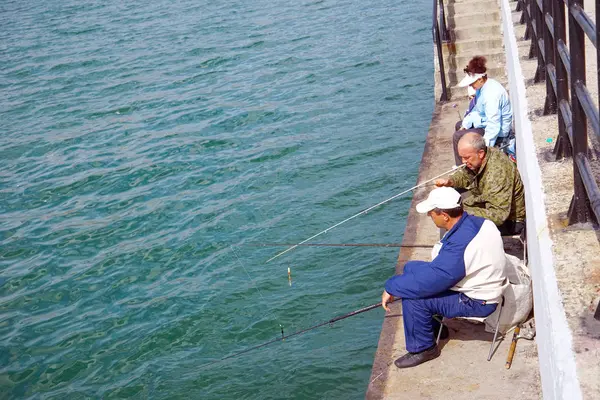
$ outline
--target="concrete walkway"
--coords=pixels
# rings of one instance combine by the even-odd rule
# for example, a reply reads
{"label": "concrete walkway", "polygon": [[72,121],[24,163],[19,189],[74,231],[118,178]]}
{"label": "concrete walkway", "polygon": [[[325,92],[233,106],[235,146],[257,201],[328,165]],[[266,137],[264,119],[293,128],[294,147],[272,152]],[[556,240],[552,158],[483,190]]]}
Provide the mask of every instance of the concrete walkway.
{"label": "concrete walkway", "polygon": [[[439,358],[411,369],[400,370],[394,366],[393,360],[405,353],[401,305],[395,302],[385,319],[366,397],[370,399],[439,399],[451,396],[457,399],[493,399],[515,397],[522,399],[540,399],[540,394],[536,347],[533,341],[519,340],[512,368],[507,371],[504,366],[512,334],[501,343],[491,362],[485,361],[493,335],[484,331],[483,325],[475,325],[462,321],[450,321],[450,339],[441,343],[442,353]],[[436,105],[424,152],[418,180],[422,181],[443,172],[453,165],[453,155],[448,150],[451,146],[452,128],[457,119],[457,114],[452,102],[444,105]],[[419,215],[414,209],[415,204],[425,198],[432,187],[419,189],[414,196],[402,244],[423,243],[435,243],[439,238],[439,231],[427,216]],[[413,259],[430,260],[430,249],[402,248],[398,260],[397,273],[401,272],[405,262]],[[464,110],[467,103],[463,100],[458,102],[459,107]],[[515,253],[519,254],[521,249],[515,247]]]}
{"label": "concrete walkway", "polygon": [[[512,367],[509,371],[504,367],[512,333],[500,343],[490,363],[486,360],[493,334],[485,332],[483,325],[474,325],[464,321],[450,320],[450,339],[441,342],[442,352],[440,357],[414,368],[401,370],[394,366],[393,361],[406,352],[405,348],[401,306],[398,302],[391,305],[392,310],[385,319],[366,397],[370,399],[437,399],[451,397],[458,399],[496,399],[501,398],[540,399],[541,395],[537,348],[534,341],[519,340]],[[457,110],[463,113],[467,106],[466,89],[454,87],[463,75],[462,70],[473,55],[483,55],[488,57],[489,75],[503,83],[507,81],[504,71],[504,57],[500,21],[500,7],[496,0],[454,0],[447,4],[447,14],[452,40],[443,50],[448,72],[452,101],[445,104],[436,104],[422,159],[418,181],[424,181],[448,169],[454,164],[451,139],[454,125],[459,116]],[[419,215],[414,209],[415,204],[424,199],[433,186],[415,191],[402,244],[423,243],[434,244],[439,238],[439,231],[427,216]],[[395,272],[400,274],[406,261],[415,259],[430,260],[430,249],[402,248]],[[523,254],[520,244],[506,240],[507,252],[517,255]],[[436,99],[440,97],[439,83],[436,87]]]}

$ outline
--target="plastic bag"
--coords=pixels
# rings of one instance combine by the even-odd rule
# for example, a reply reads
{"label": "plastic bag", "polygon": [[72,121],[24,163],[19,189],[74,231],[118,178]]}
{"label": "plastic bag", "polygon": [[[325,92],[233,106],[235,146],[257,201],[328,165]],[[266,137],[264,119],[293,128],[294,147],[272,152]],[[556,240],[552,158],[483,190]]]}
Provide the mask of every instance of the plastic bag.
{"label": "plastic bag", "polygon": [[[507,261],[506,268],[509,281],[509,285],[503,293],[505,301],[501,314],[499,332],[504,333],[525,320],[529,315],[533,306],[533,301],[531,281],[529,270],[520,259],[511,255],[506,255]],[[495,332],[496,323],[500,306],[485,319],[486,331],[491,332]]]}

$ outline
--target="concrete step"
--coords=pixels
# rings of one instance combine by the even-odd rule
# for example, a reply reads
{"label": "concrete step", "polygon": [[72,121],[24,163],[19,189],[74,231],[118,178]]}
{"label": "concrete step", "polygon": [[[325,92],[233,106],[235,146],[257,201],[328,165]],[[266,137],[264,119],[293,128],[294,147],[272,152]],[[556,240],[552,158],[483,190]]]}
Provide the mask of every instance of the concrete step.
{"label": "concrete step", "polygon": [[462,14],[466,14],[476,12],[491,12],[500,13],[500,9],[498,3],[494,0],[490,1],[482,0],[484,1],[470,2],[463,2],[451,3],[445,4],[445,10],[447,16]]}
{"label": "concrete step", "polygon": [[480,0],[482,1],[474,0],[446,0],[445,2],[445,6],[451,5],[462,4],[466,4],[475,5],[478,3],[485,3],[494,4],[495,7],[498,7],[499,3],[495,0]]}
{"label": "concrete step", "polygon": [[487,66],[491,68],[500,64],[504,65],[505,61],[505,54],[503,48],[498,49],[488,50],[484,52],[463,52],[455,54],[450,54],[444,53],[444,65],[447,70],[456,69],[462,71],[467,65],[470,60],[476,55],[483,56],[487,59]]}
{"label": "concrete step", "polygon": [[[467,96],[467,88],[457,86],[457,84],[452,84],[447,86],[447,88],[453,92],[462,96]],[[492,78],[497,81],[508,91],[508,79],[506,75],[498,76],[492,76],[490,73],[490,78]]]}
{"label": "concrete step", "polygon": [[[446,86],[452,88],[456,89],[457,91],[464,90],[466,93],[466,88],[457,88],[457,84],[462,80],[465,75],[462,68],[458,70],[454,70],[446,69]],[[507,79],[504,64],[500,65],[488,66],[487,71],[489,77],[494,79],[502,83],[507,87]],[[441,81],[439,71],[436,66],[436,70],[434,76],[434,84],[439,85]]]}
{"label": "concrete step", "polygon": [[459,27],[455,28],[449,32],[452,40],[453,41],[468,40],[472,40],[479,37],[483,36],[487,36],[496,35],[500,36],[501,32],[501,25],[497,22],[491,22],[487,23],[477,24],[471,26]]}
{"label": "concrete step", "polygon": [[459,40],[453,43],[446,43],[443,50],[445,54],[465,54],[463,53],[476,54],[483,53],[495,49],[499,49],[503,48],[503,42],[502,37],[496,36],[484,36],[469,39]]}
{"label": "concrete step", "polygon": [[[457,84],[465,75],[463,68],[457,69],[459,70],[445,68],[446,77],[446,81],[447,86],[453,86]],[[507,78],[504,64],[500,64],[498,65],[488,65],[487,72],[488,76],[495,79],[499,81]],[[438,83],[439,81],[439,71],[436,64],[434,80]]]}
{"label": "concrete step", "polygon": [[[468,93],[466,88],[455,86],[447,86],[447,90],[450,100],[456,102],[468,101]],[[502,84],[508,93],[508,82],[506,79],[502,80],[497,79],[500,84]],[[460,112],[460,115],[463,115],[466,109],[466,106],[462,106],[456,111]],[[467,105],[469,104],[465,103]]]}
{"label": "concrete step", "polygon": [[494,22],[500,25],[501,21],[500,13],[498,11],[486,10],[481,10],[477,11],[463,12],[452,14],[448,13],[446,16],[447,25],[449,29],[471,26],[477,24],[485,24]]}

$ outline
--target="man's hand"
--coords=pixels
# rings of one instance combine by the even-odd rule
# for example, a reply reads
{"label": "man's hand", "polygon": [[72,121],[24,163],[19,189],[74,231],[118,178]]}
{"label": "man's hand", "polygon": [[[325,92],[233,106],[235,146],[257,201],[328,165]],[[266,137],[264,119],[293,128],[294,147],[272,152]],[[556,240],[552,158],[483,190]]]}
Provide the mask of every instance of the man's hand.
{"label": "man's hand", "polygon": [[451,187],[453,186],[453,182],[452,179],[448,178],[450,179],[438,179],[435,181],[435,185],[439,187],[445,186],[447,187]]}
{"label": "man's hand", "polygon": [[384,290],[382,296],[382,307],[387,311],[385,312],[390,311],[388,304],[394,301],[394,297],[388,293]]}

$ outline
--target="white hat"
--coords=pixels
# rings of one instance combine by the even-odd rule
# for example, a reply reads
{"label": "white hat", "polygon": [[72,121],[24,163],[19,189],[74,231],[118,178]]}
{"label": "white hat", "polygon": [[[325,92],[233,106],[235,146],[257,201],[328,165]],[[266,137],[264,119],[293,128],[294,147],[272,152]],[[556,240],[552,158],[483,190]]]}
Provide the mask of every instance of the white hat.
{"label": "white hat", "polygon": [[456,190],[450,187],[442,187],[431,190],[427,199],[417,204],[416,207],[417,212],[424,214],[436,208],[443,209],[451,209],[459,207],[461,203],[461,196]]}
{"label": "white hat", "polygon": [[473,74],[467,73],[463,79],[459,82],[458,86],[461,87],[465,87],[470,85],[479,79],[487,75],[486,73],[481,73]]}

